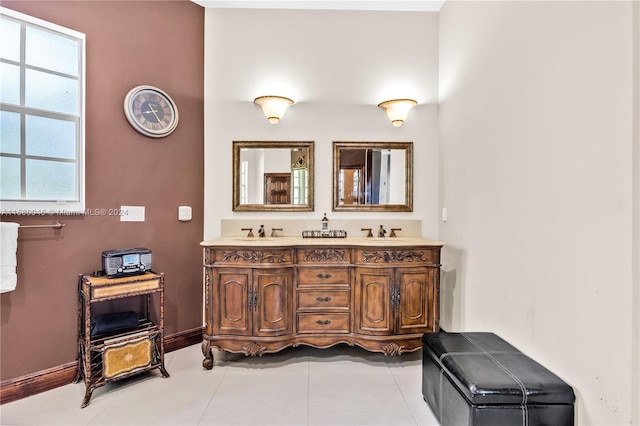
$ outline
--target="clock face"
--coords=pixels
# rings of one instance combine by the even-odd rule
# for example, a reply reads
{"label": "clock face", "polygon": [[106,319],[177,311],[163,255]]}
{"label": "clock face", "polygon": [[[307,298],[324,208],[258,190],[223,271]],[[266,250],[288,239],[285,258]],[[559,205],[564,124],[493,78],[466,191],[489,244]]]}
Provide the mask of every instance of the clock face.
{"label": "clock face", "polygon": [[142,134],[152,137],[163,137],[168,135],[175,130],[178,122],[178,112],[175,104],[168,94],[157,88],[150,86],[138,86],[130,91],[125,98],[124,105],[125,115],[132,126]]}

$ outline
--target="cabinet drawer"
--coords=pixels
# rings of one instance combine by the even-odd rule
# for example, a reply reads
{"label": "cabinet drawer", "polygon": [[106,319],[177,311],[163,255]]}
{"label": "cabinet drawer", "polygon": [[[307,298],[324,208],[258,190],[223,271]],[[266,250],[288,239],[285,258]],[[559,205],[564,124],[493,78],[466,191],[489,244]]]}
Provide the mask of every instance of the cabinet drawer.
{"label": "cabinet drawer", "polygon": [[349,285],[349,269],[345,268],[298,268],[298,286],[313,285],[338,284]]}
{"label": "cabinet drawer", "polygon": [[350,300],[350,290],[316,290],[312,291],[297,291],[297,306],[299,310],[303,310],[307,309],[311,310],[326,309],[332,309],[349,310]]}
{"label": "cabinet drawer", "polygon": [[349,333],[349,321],[350,313],[344,313],[316,314],[306,313],[298,313],[298,332],[303,333]]}

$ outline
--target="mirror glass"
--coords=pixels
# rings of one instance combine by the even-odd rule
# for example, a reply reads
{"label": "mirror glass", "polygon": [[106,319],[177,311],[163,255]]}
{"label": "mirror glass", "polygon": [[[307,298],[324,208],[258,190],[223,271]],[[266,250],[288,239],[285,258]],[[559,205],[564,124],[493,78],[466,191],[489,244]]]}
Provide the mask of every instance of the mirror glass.
{"label": "mirror glass", "polygon": [[409,142],[334,142],[333,175],[333,185],[334,211],[412,211],[413,194],[412,187],[412,151],[413,143]]}
{"label": "mirror glass", "polygon": [[313,142],[271,142],[249,141],[233,141],[233,211],[313,211],[313,158],[314,146]]}

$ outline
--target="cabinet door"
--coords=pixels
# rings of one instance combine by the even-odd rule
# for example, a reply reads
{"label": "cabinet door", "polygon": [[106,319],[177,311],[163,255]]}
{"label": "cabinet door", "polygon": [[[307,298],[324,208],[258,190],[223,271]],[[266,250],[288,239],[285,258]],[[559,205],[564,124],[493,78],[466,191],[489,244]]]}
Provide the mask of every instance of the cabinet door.
{"label": "cabinet door", "polygon": [[251,269],[223,268],[215,269],[214,277],[213,304],[211,308],[213,314],[214,334],[241,335],[251,335],[252,331],[252,319],[250,305]]}
{"label": "cabinet door", "polygon": [[254,332],[254,336],[274,336],[288,334],[292,332],[292,270],[289,268],[281,268],[277,269],[258,269],[254,270],[254,291],[256,295],[254,318],[255,323]]}
{"label": "cabinet door", "polygon": [[355,305],[355,332],[365,334],[388,334],[393,332],[393,313],[391,310],[390,292],[393,278],[393,269],[387,268],[382,269],[364,268],[356,268]]}
{"label": "cabinet door", "polygon": [[432,318],[432,313],[433,289],[433,274],[436,269],[424,267],[419,267],[415,268],[399,268],[397,271],[397,282],[399,298],[396,309],[397,321],[397,333],[422,333],[427,331],[430,326],[429,319]]}

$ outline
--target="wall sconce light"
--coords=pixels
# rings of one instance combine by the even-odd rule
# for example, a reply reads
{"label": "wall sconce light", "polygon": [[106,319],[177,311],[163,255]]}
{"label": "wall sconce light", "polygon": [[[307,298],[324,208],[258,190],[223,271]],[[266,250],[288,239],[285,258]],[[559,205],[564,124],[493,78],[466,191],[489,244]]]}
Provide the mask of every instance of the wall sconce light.
{"label": "wall sconce light", "polygon": [[277,96],[261,96],[254,99],[254,103],[260,106],[271,124],[277,124],[284,114],[285,111],[288,106],[294,103],[291,99],[285,97]]}
{"label": "wall sconce light", "polygon": [[385,109],[387,115],[395,127],[401,126],[406,118],[410,110],[417,105],[417,101],[410,99],[395,99],[382,102],[377,106]]}

